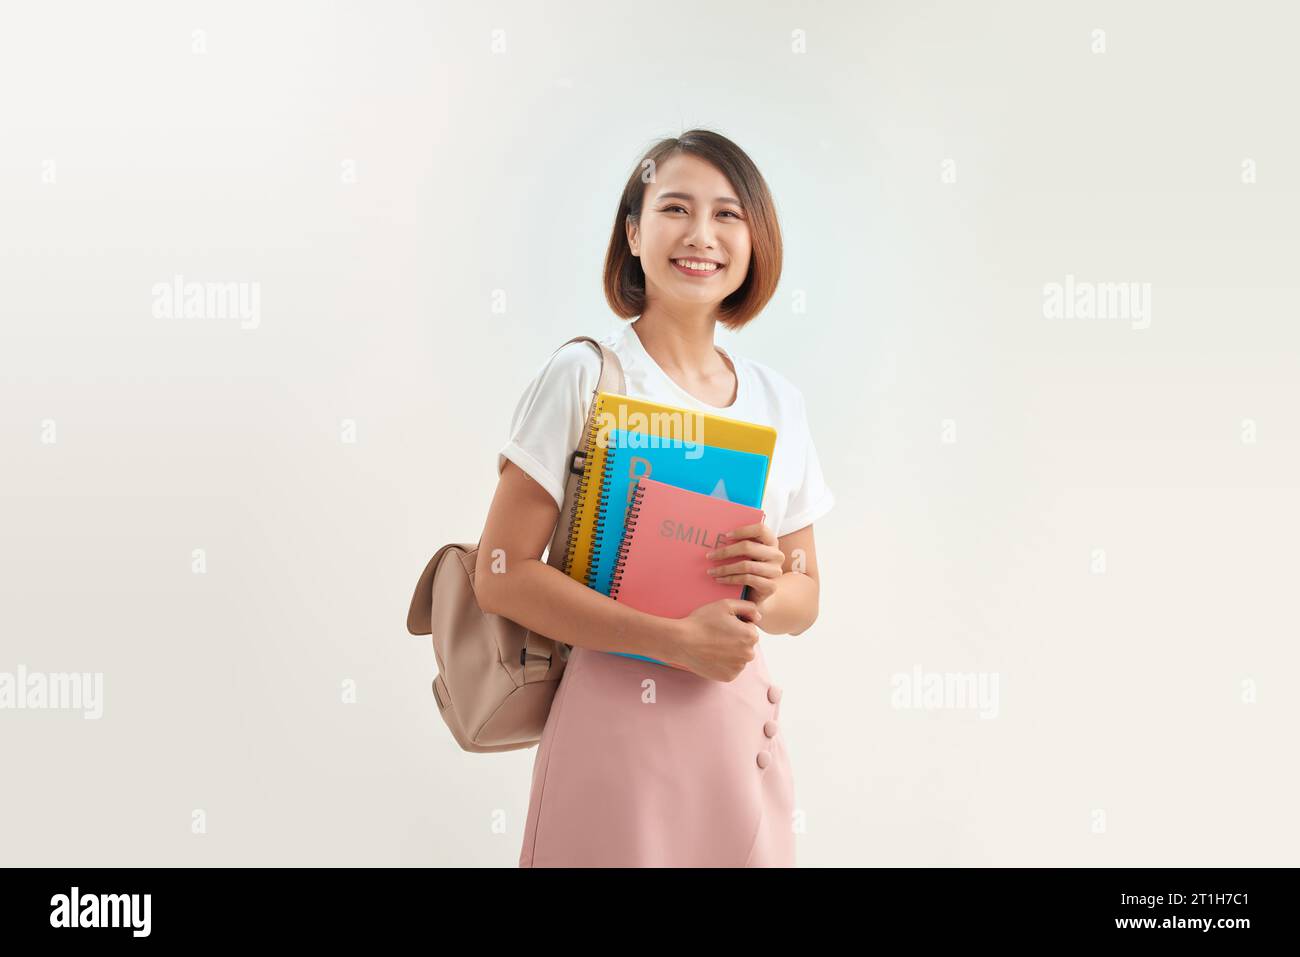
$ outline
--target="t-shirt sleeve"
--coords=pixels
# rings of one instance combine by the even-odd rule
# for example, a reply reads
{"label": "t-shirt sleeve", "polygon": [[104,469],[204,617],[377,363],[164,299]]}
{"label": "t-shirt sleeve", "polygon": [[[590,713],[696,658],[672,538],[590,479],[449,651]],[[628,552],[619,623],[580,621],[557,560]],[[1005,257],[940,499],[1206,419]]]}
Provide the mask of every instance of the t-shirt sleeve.
{"label": "t-shirt sleeve", "polygon": [[589,344],[578,342],[562,346],[535,375],[522,392],[513,414],[508,440],[498,453],[498,475],[505,467],[507,460],[512,462],[550,493],[559,508],[563,506],[569,459],[573,451],[579,447],[592,393],[599,379],[601,360]]}
{"label": "t-shirt sleeve", "polygon": [[801,450],[801,480],[790,496],[781,525],[775,532],[780,537],[802,529],[830,511],[834,504],[834,496],[825,481],[817,452],[809,426],[804,399],[801,392],[798,397],[799,407],[796,419],[799,424],[798,446]]}

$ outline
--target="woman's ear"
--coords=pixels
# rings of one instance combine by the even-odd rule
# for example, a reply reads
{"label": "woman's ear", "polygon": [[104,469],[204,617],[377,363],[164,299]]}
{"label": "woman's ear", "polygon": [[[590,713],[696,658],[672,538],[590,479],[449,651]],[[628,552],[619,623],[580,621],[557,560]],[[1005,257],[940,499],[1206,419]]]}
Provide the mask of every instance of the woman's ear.
{"label": "woman's ear", "polygon": [[630,214],[625,218],[625,223],[630,250],[633,256],[639,256],[638,243],[639,245],[639,230],[638,225]]}

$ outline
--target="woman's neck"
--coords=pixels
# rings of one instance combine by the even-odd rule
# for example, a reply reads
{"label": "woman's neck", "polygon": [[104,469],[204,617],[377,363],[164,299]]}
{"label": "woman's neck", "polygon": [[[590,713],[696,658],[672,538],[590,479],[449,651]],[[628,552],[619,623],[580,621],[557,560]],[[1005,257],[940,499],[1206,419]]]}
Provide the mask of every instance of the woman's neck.
{"label": "woman's neck", "polygon": [[661,310],[646,311],[633,323],[632,334],[638,336],[644,349],[677,386],[698,400],[718,408],[729,408],[736,400],[739,388],[739,374],[731,361],[714,346],[713,334],[716,321],[710,316],[692,318],[677,316]]}
{"label": "woman's neck", "polygon": [[728,366],[714,345],[715,318],[708,314],[675,314],[665,309],[648,307],[632,326],[647,351],[664,370],[706,376]]}

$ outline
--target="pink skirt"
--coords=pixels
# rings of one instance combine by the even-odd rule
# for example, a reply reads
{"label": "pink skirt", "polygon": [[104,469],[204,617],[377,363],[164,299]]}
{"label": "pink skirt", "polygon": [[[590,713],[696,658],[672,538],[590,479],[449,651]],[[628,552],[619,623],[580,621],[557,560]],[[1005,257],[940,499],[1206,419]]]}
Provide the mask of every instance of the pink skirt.
{"label": "pink skirt", "polygon": [[781,691],[770,680],[760,643],[754,659],[732,683],[709,680],[686,671],[575,646],[571,652],[537,748],[520,867],[694,867],[795,866],[793,778],[778,720]]}

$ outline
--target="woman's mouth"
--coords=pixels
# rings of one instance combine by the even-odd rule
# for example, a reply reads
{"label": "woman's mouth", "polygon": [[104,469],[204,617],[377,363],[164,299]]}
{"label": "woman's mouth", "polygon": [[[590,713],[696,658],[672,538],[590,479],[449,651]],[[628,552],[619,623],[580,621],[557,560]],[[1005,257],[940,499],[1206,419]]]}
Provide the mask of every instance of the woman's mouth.
{"label": "woman's mouth", "polygon": [[721,264],[705,260],[680,259],[669,260],[677,271],[692,278],[703,279],[714,276],[722,271],[725,267]]}

